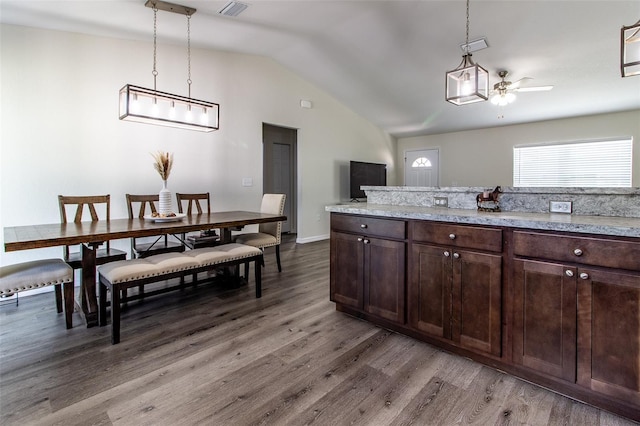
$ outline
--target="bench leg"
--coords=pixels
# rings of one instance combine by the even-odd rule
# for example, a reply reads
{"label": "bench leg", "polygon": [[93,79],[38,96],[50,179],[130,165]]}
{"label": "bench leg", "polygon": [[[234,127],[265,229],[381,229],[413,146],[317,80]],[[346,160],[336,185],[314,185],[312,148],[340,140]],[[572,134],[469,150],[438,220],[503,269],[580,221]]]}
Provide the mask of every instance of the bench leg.
{"label": "bench leg", "polygon": [[107,290],[107,286],[101,282],[98,283],[99,289],[99,326],[106,326],[107,322],[106,315],[106,306]]}
{"label": "bench leg", "polygon": [[64,308],[66,327],[67,329],[71,329],[73,327],[72,322],[72,315],[74,311],[74,282],[63,283],[64,295]]}
{"label": "bench leg", "polygon": [[111,340],[112,344],[117,344],[120,340],[120,310],[121,306],[120,295],[120,291],[117,285],[111,285],[111,311],[112,333]]}
{"label": "bench leg", "polygon": [[54,285],[55,296],[57,313],[61,313],[63,311],[62,300],[62,295],[61,286],[59,283],[58,285]]}
{"label": "bench leg", "polygon": [[262,267],[261,263],[257,258],[255,262],[254,261],[255,266],[254,271],[255,269],[256,294],[256,298],[261,298],[262,289],[261,288],[261,271]]}

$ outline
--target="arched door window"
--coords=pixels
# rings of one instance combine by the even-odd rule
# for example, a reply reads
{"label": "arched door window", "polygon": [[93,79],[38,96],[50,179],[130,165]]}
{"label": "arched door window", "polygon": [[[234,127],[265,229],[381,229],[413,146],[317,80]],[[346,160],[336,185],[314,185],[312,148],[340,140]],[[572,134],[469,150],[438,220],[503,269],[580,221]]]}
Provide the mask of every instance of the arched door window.
{"label": "arched door window", "polygon": [[428,168],[432,167],[432,164],[430,160],[425,157],[421,157],[417,159],[412,163],[412,167],[415,168]]}

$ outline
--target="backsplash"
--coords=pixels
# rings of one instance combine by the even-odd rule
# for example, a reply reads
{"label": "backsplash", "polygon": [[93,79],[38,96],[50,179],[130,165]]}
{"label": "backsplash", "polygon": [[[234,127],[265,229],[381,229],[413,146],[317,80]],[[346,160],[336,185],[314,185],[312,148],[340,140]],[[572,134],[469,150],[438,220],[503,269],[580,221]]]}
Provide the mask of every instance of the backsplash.
{"label": "backsplash", "polygon": [[[630,217],[640,217],[640,188],[538,188],[502,187],[502,193],[499,198],[501,211],[506,212],[521,212],[548,213],[550,201],[572,201],[572,214],[579,215]],[[491,191],[495,188],[477,187],[391,187],[363,186],[369,204],[377,204],[407,206],[438,207],[434,203],[434,197],[447,197],[448,208],[465,209],[477,209],[476,196],[485,191]]]}

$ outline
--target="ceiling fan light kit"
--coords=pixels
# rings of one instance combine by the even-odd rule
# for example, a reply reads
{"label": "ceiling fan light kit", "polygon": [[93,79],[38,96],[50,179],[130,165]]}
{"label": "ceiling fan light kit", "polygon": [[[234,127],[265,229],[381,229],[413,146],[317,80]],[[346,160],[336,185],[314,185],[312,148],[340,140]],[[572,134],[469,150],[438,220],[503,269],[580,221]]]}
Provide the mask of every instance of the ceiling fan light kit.
{"label": "ceiling fan light kit", "polygon": [[640,75],[640,20],[633,25],[629,26],[623,26],[621,30],[621,73],[622,77],[635,76]]}
{"label": "ceiling fan light kit", "polygon": [[[144,6],[154,9],[154,36],[153,69],[152,73],[154,80],[153,90],[129,84],[125,85],[119,92],[119,119],[123,120],[205,132],[210,132],[219,129],[219,104],[191,98],[191,70],[190,59],[191,55],[190,42],[190,18],[195,13],[196,9],[157,0],[148,0]],[[158,73],[156,69],[157,25],[157,10],[162,10],[185,15],[187,19],[188,73],[188,96],[181,96],[159,91],[155,88]]]}
{"label": "ceiling fan light kit", "polygon": [[456,69],[447,72],[445,89],[446,101],[450,102],[456,105],[464,105],[488,100],[489,86],[489,78],[488,71],[471,59],[469,36],[469,0],[466,1],[466,41],[465,45],[467,49],[461,62]]}

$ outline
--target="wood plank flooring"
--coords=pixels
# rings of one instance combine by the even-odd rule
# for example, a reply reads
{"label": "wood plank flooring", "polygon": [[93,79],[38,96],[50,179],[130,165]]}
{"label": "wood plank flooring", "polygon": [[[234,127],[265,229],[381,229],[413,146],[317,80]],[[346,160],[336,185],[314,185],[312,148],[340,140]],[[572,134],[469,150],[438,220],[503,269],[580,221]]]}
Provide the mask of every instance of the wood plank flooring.
{"label": "wood plank flooring", "polygon": [[207,284],[130,303],[122,313],[122,343],[110,345],[110,327],[86,328],[74,313],[74,329],[65,330],[63,314],[56,314],[53,293],[21,297],[19,305],[0,305],[0,424],[5,425],[441,425],[461,424],[494,425],[630,425],[635,423],[569,399],[429,345],[339,313],[329,299],[329,241],[297,245],[290,239],[281,246],[283,273],[276,272],[274,251],[266,250],[262,299],[255,299],[253,279],[239,289]]}

